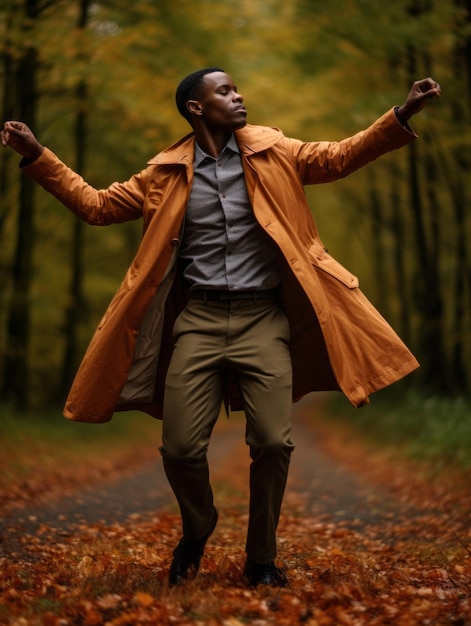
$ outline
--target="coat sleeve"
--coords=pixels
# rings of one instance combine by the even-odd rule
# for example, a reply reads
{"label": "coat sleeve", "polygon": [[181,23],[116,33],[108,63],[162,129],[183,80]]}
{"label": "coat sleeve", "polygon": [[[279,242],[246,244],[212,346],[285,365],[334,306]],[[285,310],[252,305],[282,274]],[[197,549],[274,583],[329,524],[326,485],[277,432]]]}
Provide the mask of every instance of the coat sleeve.
{"label": "coat sleeve", "polygon": [[384,154],[407,144],[418,136],[407,126],[402,126],[398,121],[393,108],[365,130],[361,131],[350,137],[338,142],[321,141],[317,142],[304,142],[294,139],[283,139],[295,162],[298,173],[304,185],[322,183],[334,181],[344,177]]}
{"label": "coat sleeve", "polygon": [[22,171],[37,182],[80,218],[87,223],[95,225],[105,225],[139,219],[143,214],[143,208],[146,189],[146,169],[134,176],[126,182],[120,183],[114,183],[106,189],[97,190],[67,166],[53,153],[46,147],[41,156],[32,163],[23,167]]}

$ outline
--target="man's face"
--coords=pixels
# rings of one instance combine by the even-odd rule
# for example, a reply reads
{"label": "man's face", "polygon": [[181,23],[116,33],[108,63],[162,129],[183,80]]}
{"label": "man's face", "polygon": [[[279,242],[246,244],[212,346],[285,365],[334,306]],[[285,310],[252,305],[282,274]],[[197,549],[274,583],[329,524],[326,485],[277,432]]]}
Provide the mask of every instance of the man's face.
{"label": "man's face", "polygon": [[203,81],[203,85],[197,101],[201,107],[201,112],[202,118],[208,127],[214,130],[228,130],[233,131],[246,125],[246,120],[247,112],[243,104],[243,97],[238,93],[237,88],[232,79],[229,75],[223,72],[213,72],[204,76]]}

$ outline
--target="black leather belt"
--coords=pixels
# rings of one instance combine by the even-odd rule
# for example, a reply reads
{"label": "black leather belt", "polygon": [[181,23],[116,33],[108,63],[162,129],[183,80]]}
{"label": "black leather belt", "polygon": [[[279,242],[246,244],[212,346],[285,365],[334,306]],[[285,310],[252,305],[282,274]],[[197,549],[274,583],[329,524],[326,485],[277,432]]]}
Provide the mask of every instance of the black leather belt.
{"label": "black leather belt", "polygon": [[276,297],[277,293],[277,289],[260,290],[250,291],[242,291],[214,290],[206,289],[204,290],[192,290],[189,295],[190,299],[195,299],[203,301],[220,301],[243,300],[249,300],[256,301],[266,299],[272,299]]}

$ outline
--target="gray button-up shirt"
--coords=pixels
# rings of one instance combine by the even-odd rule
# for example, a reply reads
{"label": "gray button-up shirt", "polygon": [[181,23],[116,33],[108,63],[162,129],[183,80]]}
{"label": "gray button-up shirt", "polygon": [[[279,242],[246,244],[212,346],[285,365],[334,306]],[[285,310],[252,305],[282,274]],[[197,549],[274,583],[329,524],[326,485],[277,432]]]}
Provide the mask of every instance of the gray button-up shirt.
{"label": "gray button-up shirt", "polygon": [[184,275],[191,288],[205,289],[244,290],[248,291],[275,288],[280,280],[280,252],[278,248],[256,221],[248,196],[239,148],[233,135],[217,159],[209,156],[196,144],[194,163],[194,179],[187,209],[184,232],[180,255],[184,262]]}

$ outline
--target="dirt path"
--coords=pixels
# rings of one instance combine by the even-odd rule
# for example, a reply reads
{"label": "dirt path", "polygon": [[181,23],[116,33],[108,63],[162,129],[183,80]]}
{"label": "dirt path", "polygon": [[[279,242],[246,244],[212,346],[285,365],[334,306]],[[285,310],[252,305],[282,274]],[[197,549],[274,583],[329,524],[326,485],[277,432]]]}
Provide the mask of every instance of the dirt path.
{"label": "dirt path", "polygon": [[[438,503],[432,499],[424,509],[419,510],[415,504],[407,501],[395,484],[379,483],[377,476],[368,476],[368,465],[363,458],[363,473],[358,472],[358,450],[349,442],[345,442],[345,453],[353,453],[357,464],[356,469],[339,456],[339,445],[335,446],[337,458],[331,453],[336,431],[319,429],[314,416],[320,409],[316,398],[312,397],[295,406],[293,417],[293,436],[296,446],[292,461],[286,497],[286,508],[298,510],[304,516],[358,530],[368,525],[370,533],[375,527],[382,539],[393,536],[392,529],[406,518],[419,523],[421,517],[437,513]],[[153,515],[158,511],[176,511],[175,504],[164,474],[160,457],[157,452],[155,460],[122,475],[56,499],[48,504],[41,503],[18,509],[13,508],[0,519],[0,552],[16,553],[26,557],[28,543],[23,538],[40,534],[43,539],[63,536],[77,527],[95,524],[110,525]],[[238,416],[217,426],[210,448],[210,464],[217,498],[219,490],[224,500],[227,483],[234,467],[238,472],[237,488],[247,497],[247,480],[241,478],[241,472],[247,476],[248,460],[247,449],[243,441],[244,433],[243,419]]]}
{"label": "dirt path", "polygon": [[167,577],[172,551],[180,536],[180,520],[157,453],[155,460],[122,472],[85,489],[76,489],[47,502],[43,499],[6,510],[0,520],[0,624],[11,626],[136,626],[155,624],[162,626],[290,626],[297,623],[312,626],[471,626],[471,493],[462,478],[455,481],[437,472],[435,481],[425,480],[418,467],[396,465],[379,450],[371,448],[347,428],[315,418],[323,409],[315,395],[294,407],[293,434],[296,445],[279,530],[279,561],[290,581],[288,589],[248,589],[242,575],[247,517],[249,461],[241,416],[219,421],[210,446],[210,468],[220,520],[206,550],[198,577],[180,589],[168,589]]}

